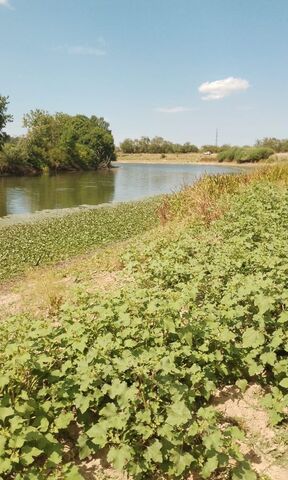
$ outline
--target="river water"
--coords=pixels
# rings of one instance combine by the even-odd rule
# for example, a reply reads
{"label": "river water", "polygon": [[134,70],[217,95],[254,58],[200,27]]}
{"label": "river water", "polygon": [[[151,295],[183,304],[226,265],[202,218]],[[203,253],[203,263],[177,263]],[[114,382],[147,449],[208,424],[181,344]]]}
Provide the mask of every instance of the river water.
{"label": "river water", "polygon": [[76,207],[82,205],[96,205],[104,203],[127,201],[140,199],[158,194],[175,192],[185,185],[192,184],[204,174],[237,173],[240,169],[232,167],[208,165],[150,164],[115,164],[115,168],[105,171],[73,173],[64,173],[56,175],[44,175],[37,177],[0,177],[0,218],[9,215],[28,214],[40,211]]}

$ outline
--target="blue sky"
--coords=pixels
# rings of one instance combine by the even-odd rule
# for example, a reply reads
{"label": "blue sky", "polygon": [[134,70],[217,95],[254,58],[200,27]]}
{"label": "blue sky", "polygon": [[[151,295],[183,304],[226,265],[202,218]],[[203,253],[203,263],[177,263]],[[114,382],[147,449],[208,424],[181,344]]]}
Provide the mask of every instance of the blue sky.
{"label": "blue sky", "polygon": [[21,121],[23,114],[31,109],[40,108],[53,112],[62,111],[72,114],[79,113],[102,116],[109,121],[117,143],[126,137],[134,137],[159,135],[174,141],[189,141],[197,144],[214,143],[216,126],[219,130],[219,142],[235,144],[254,143],[255,139],[265,136],[288,137],[288,0],[0,0],[0,94],[10,96],[10,110],[14,117],[14,123],[8,127],[11,134],[21,134]]}

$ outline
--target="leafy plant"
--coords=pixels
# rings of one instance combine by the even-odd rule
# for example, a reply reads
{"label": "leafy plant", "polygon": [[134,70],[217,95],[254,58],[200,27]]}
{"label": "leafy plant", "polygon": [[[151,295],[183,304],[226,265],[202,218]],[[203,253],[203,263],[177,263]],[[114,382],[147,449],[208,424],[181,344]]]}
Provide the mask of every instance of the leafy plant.
{"label": "leafy plant", "polygon": [[235,196],[230,196],[230,207],[222,217],[207,224],[202,222],[189,225],[173,238],[152,240],[140,250],[136,247],[127,251],[123,258],[126,270],[134,279],[133,285],[108,295],[82,295],[74,306],[65,305],[51,321],[21,317],[12,318],[1,325],[0,360],[3,373],[1,380],[0,420],[1,430],[0,451],[2,478],[36,478],[57,472],[60,464],[65,464],[66,447],[73,441],[75,458],[84,459],[104,448],[108,450],[108,459],[116,468],[125,470],[136,479],[166,478],[185,479],[190,471],[197,471],[203,479],[225,471],[234,480],[257,479],[239,449],[239,440],[243,439],[243,433],[216,412],[213,406],[213,393],[227,384],[236,384],[241,387],[252,381],[264,385],[268,391],[264,401],[271,411],[273,423],[283,422],[288,404],[287,386],[288,268],[287,220],[288,212],[288,189],[267,181],[249,185]]}

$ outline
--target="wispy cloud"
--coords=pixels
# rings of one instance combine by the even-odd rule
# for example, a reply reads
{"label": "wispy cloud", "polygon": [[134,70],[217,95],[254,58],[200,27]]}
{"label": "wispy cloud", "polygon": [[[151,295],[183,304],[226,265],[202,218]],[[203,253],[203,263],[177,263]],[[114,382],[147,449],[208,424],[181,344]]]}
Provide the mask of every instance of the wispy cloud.
{"label": "wispy cloud", "polygon": [[106,50],[102,48],[97,47],[85,46],[78,45],[76,46],[71,46],[67,47],[67,53],[71,55],[81,55],[86,56],[84,55],[91,56],[102,56],[106,55]]}
{"label": "wispy cloud", "polygon": [[10,3],[9,0],[0,0],[0,6],[2,6],[12,9],[14,9]]}
{"label": "wispy cloud", "polygon": [[105,40],[101,37],[99,37],[96,43],[97,44],[92,46],[90,45],[65,45],[56,47],[55,50],[58,51],[65,53],[69,55],[90,56],[102,56],[106,55],[106,44]]}
{"label": "wispy cloud", "polygon": [[172,114],[186,112],[195,110],[193,109],[188,107],[180,106],[177,106],[173,107],[158,107],[154,109],[154,111],[162,113]]}
{"label": "wispy cloud", "polygon": [[250,86],[249,82],[245,79],[237,78],[233,77],[229,77],[224,79],[211,82],[206,82],[201,84],[198,89],[201,94],[203,94],[202,99],[205,100],[219,100],[238,92],[247,90]]}

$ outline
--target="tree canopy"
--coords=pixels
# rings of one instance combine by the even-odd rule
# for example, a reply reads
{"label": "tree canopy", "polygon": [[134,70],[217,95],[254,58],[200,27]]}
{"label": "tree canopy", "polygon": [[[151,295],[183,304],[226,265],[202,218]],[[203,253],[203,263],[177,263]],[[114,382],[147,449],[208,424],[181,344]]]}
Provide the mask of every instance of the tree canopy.
{"label": "tree canopy", "polygon": [[[7,173],[40,173],[46,169],[53,171],[86,170],[109,166],[112,160],[115,160],[115,149],[114,140],[108,124],[102,117],[79,115],[71,116],[64,113],[57,113],[52,115],[45,111],[37,109],[25,115],[23,123],[27,130],[27,135],[9,142],[4,146],[2,154],[6,163],[6,169]],[[6,170],[2,164],[2,170]]]}
{"label": "tree canopy", "polygon": [[198,152],[198,148],[194,145],[187,142],[183,144],[174,143],[166,140],[161,137],[157,136],[151,139],[148,137],[142,137],[139,139],[134,139],[134,140],[127,138],[120,144],[120,148],[123,153],[183,153],[187,153]]}
{"label": "tree canopy", "polygon": [[278,139],[274,137],[266,137],[262,139],[258,139],[255,144],[255,146],[260,147],[265,147],[273,149],[275,153],[287,152],[288,150],[288,139]]}
{"label": "tree canopy", "polygon": [[7,111],[9,102],[8,98],[10,97],[0,95],[0,148],[2,147],[5,141],[9,138],[6,132],[4,132],[4,129],[9,121],[12,121],[13,116],[7,113]]}

